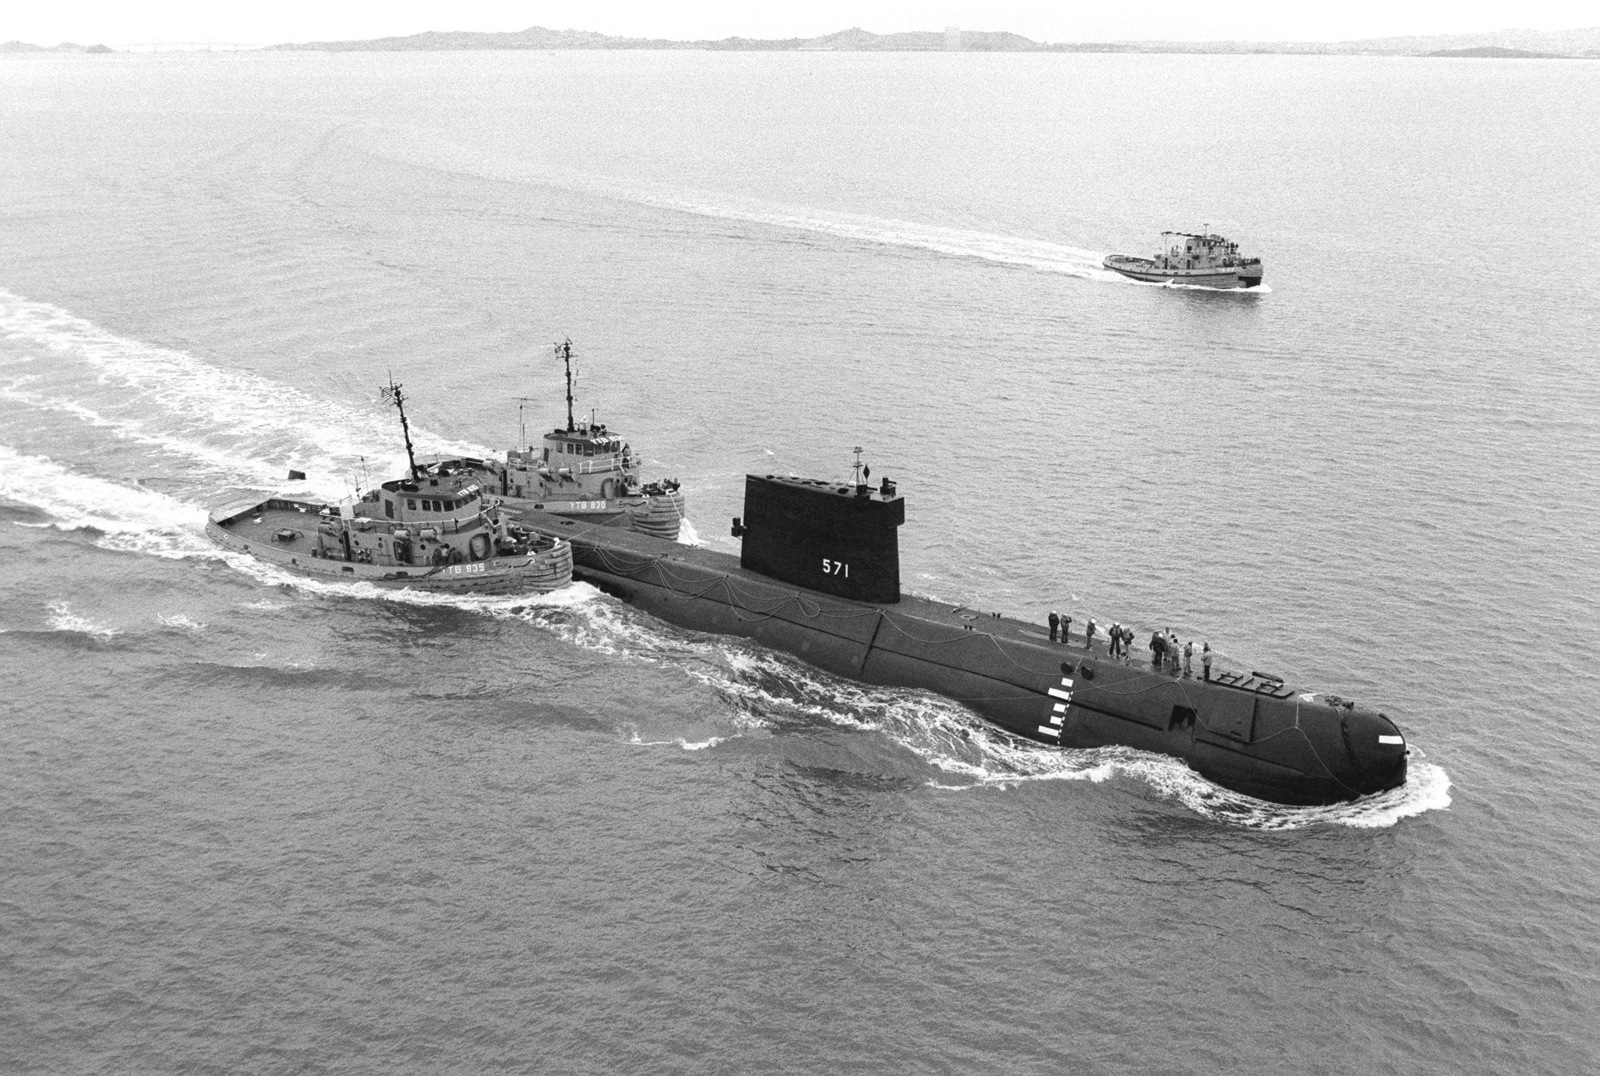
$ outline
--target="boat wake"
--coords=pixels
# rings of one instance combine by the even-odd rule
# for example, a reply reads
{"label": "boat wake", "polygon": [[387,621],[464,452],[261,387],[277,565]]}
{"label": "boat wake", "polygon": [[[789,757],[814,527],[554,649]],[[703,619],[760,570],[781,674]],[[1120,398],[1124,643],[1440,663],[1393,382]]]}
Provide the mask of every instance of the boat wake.
{"label": "boat wake", "polygon": [[631,729],[630,743],[700,751],[742,735],[828,728],[880,736],[915,759],[926,786],[940,791],[1007,790],[1043,781],[1134,781],[1195,813],[1221,823],[1265,831],[1293,830],[1319,824],[1385,829],[1417,814],[1450,806],[1450,781],[1443,768],[1413,759],[1405,786],[1350,803],[1316,807],[1287,807],[1235,793],[1209,782],[1177,759],[1121,747],[1082,750],[1053,748],[1009,735],[954,702],[929,693],[871,686],[832,676],[788,656],[743,640],[701,635],[668,626],[613,600],[603,599],[582,607],[582,615],[556,624],[537,609],[524,613],[575,645],[634,660],[671,665],[715,692],[730,707],[730,733],[649,741]]}
{"label": "boat wake", "polygon": [[[1032,781],[1132,779],[1208,818],[1257,829],[1290,829],[1321,823],[1360,827],[1390,827],[1403,818],[1449,805],[1449,779],[1441,768],[1415,759],[1407,786],[1351,804],[1303,809],[1276,806],[1221,790],[1173,759],[1120,748],[1081,751],[1053,749],[1008,736],[953,702],[922,692],[875,688],[840,679],[748,642],[680,631],[600,595],[583,583],[538,596],[448,595],[308,578],[215,546],[204,533],[205,511],[197,502],[220,487],[267,480],[289,465],[314,467],[326,476],[346,473],[363,459],[383,459],[392,434],[378,415],[311,397],[247,373],[219,370],[186,353],[119,338],[63,311],[0,291],[0,401],[20,421],[65,423],[56,440],[73,448],[61,459],[30,455],[0,444],[0,497],[38,512],[50,528],[88,534],[105,549],[172,559],[201,558],[222,561],[263,585],[318,595],[450,607],[529,622],[579,647],[672,666],[727,700],[733,729],[668,741],[685,750],[709,750],[732,734],[825,728],[874,734],[914,759],[927,787],[947,791],[1013,788]],[[51,622],[60,629],[108,639],[116,631],[85,619],[60,602]],[[109,461],[175,474],[162,480],[85,472]],[[437,451],[488,454],[477,446],[459,446],[419,431],[419,438]],[[195,631],[191,624],[174,622],[167,627]]]}
{"label": "boat wake", "polygon": [[913,249],[1060,274],[1107,283],[1136,283],[1102,267],[1103,254],[1086,249],[1042,240],[761,200],[728,193],[641,185],[599,175],[587,175],[528,162],[493,161],[445,139],[419,140],[414,131],[396,132],[375,125],[356,135],[366,151],[389,159],[492,180],[529,183],[603,197],[687,215],[738,222],[877,245]]}
{"label": "boat wake", "polygon": [[[926,766],[925,784],[938,790],[1006,789],[1037,781],[1132,779],[1210,819],[1262,830],[1296,829],[1322,822],[1366,829],[1392,826],[1403,818],[1449,805],[1449,779],[1440,767],[1414,761],[1405,787],[1352,803],[1314,808],[1292,808],[1266,803],[1216,787],[1176,760],[1123,748],[1063,751],[1012,737],[953,702],[928,693],[873,687],[840,679],[747,641],[703,636],[673,628],[604,596],[586,583],[539,595],[455,595],[324,580],[297,575],[249,556],[220,549],[203,534],[204,510],[161,493],[76,473],[52,461],[0,446],[0,497],[41,510],[58,530],[92,532],[101,548],[173,559],[200,558],[222,561],[265,587],[291,588],[307,595],[451,608],[533,624],[570,644],[631,660],[669,665],[723,697],[732,712],[733,735],[827,727],[882,736]],[[108,640],[118,632],[73,613],[65,601],[52,604],[51,628]],[[692,752],[717,746],[727,735],[645,742],[634,731],[632,740],[644,744],[668,743]],[[195,632],[202,626],[175,619],[168,626]]]}
{"label": "boat wake", "polygon": [[[116,336],[67,311],[0,290],[0,400],[34,415],[63,418],[91,438],[142,447],[145,462],[179,461],[190,484],[281,486],[289,467],[309,473],[307,495],[336,498],[350,492],[341,477],[368,471],[381,476],[403,470],[405,457],[395,446],[392,424],[379,410],[349,407],[245,371],[222,369],[186,352]],[[491,449],[414,430],[419,454],[494,455]]]}
{"label": "boat wake", "polygon": [[47,516],[49,525],[61,530],[92,529],[114,539],[126,536],[161,535],[170,540],[186,534],[203,536],[205,510],[155,491],[78,473],[50,459],[22,454],[5,445],[0,445],[0,497],[38,509]]}
{"label": "boat wake", "polygon": [[641,204],[691,215],[744,222],[794,231],[818,234],[869,244],[925,250],[946,256],[968,258],[1110,283],[1126,282],[1126,278],[1102,268],[1102,254],[1086,249],[1035,239],[799,206],[739,200],[725,196],[657,193],[601,184],[589,184],[589,190]]}

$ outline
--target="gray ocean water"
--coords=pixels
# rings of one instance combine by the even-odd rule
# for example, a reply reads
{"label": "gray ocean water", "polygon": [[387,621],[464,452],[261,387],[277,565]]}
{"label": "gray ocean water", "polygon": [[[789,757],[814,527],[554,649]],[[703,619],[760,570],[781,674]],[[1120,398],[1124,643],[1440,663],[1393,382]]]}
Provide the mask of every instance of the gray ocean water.
{"label": "gray ocean water", "polygon": [[[10,1072],[1581,1073],[1598,1069],[1600,638],[1600,268],[1585,246],[1600,227],[1600,64],[1359,58],[517,52],[6,57],[0,64],[0,1069]],[[233,488],[271,489],[295,466],[328,496],[396,470],[402,446],[375,390],[391,373],[406,386],[424,451],[509,447],[525,395],[530,428],[563,418],[560,373],[546,345],[568,335],[580,357],[579,399],[685,487],[698,539],[726,550],[746,471],[844,476],[856,445],[908,498],[902,572],[910,590],[1035,618],[1052,609],[1211,642],[1227,664],[1358,699],[1396,717],[1417,754],[1407,788],[1343,808],[1281,809],[1219,791],[1173,762],[1125,751],[1066,752],[1010,741],[952,702],[840,681],[751,644],[677,631],[581,585],[542,599],[439,599],[307,583],[211,548],[204,509]],[[1267,288],[1247,295],[1140,286],[1098,268],[1106,252],[1152,253],[1160,230],[1208,225],[1265,258]]]}

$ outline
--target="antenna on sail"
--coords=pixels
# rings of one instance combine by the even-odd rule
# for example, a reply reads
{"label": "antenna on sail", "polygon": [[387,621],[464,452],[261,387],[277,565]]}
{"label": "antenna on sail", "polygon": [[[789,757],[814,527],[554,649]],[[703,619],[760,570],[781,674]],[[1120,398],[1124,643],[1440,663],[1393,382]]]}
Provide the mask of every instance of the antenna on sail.
{"label": "antenna on sail", "polygon": [[413,445],[409,433],[409,426],[403,407],[404,399],[401,386],[394,382],[391,370],[389,386],[380,386],[381,397],[384,401],[393,403],[398,408],[408,457],[410,477],[414,480],[419,477],[419,468],[415,461]]}
{"label": "antenna on sail", "polygon": [[855,458],[853,469],[853,475],[852,484],[858,486],[863,485],[863,480],[862,471],[863,467],[861,459],[864,449],[860,446],[856,446],[853,450]]}

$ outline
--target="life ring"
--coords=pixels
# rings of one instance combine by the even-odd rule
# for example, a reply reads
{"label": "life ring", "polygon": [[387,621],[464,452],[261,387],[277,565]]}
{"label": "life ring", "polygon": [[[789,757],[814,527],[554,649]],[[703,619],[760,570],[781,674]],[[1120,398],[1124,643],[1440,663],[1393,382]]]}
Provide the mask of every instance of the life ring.
{"label": "life ring", "polygon": [[487,534],[480,533],[473,536],[470,540],[468,546],[469,555],[473,561],[481,561],[489,557],[490,542]]}

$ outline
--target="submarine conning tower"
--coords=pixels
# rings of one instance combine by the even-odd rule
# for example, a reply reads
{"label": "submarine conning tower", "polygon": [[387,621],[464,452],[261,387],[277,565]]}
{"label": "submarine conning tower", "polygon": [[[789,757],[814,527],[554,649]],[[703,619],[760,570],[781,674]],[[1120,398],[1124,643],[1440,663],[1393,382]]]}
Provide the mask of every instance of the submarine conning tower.
{"label": "submarine conning tower", "polygon": [[740,567],[780,581],[848,599],[879,603],[894,603],[900,600],[898,529],[905,521],[905,504],[888,478],[875,488],[864,483],[842,483],[823,480],[747,475],[743,518],[734,520],[733,535],[743,538]]}

